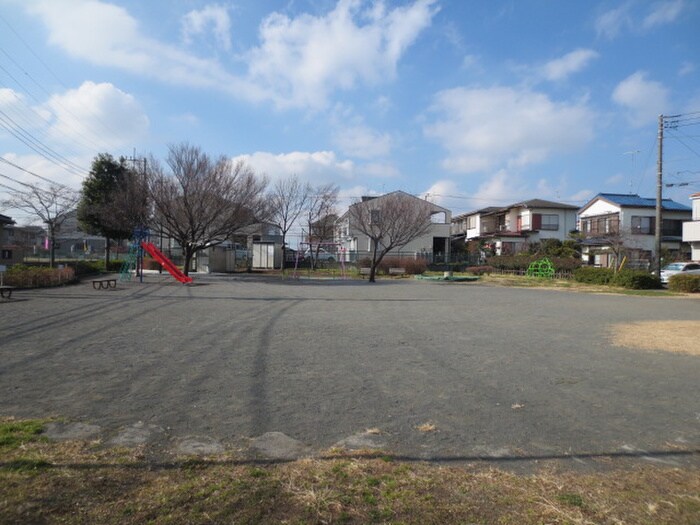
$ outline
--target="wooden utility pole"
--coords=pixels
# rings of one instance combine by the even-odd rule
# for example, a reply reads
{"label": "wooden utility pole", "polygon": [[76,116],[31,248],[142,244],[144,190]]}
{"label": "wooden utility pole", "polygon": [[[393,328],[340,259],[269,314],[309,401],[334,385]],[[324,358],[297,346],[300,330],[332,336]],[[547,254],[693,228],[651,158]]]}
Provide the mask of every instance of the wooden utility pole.
{"label": "wooden utility pole", "polygon": [[663,165],[663,139],[664,119],[664,115],[659,115],[658,126],[658,147],[657,170],[656,204],[655,225],[655,238],[654,261],[654,269],[656,277],[660,277],[661,265],[661,250],[662,228],[662,187]]}

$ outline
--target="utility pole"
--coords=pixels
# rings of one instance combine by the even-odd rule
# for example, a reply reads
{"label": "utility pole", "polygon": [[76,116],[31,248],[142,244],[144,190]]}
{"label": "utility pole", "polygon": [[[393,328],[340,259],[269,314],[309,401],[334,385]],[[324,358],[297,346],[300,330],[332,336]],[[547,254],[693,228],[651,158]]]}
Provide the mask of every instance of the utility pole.
{"label": "utility pole", "polygon": [[658,120],[658,147],[657,170],[656,204],[655,225],[655,239],[654,262],[654,267],[655,275],[660,278],[661,264],[661,250],[662,228],[662,196],[663,156],[663,139],[664,117],[661,113]]}

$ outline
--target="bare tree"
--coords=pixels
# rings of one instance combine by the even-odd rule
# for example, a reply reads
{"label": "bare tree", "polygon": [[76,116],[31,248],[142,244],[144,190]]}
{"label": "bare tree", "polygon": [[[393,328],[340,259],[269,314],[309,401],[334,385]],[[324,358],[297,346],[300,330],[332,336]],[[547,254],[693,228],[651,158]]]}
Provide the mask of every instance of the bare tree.
{"label": "bare tree", "polygon": [[273,188],[270,197],[270,219],[273,224],[280,228],[282,235],[282,248],[283,252],[282,263],[282,270],[285,266],[286,256],[286,238],[289,231],[305,209],[312,192],[312,188],[309,184],[300,182],[299,177],[295,175],[290,178],[277,180]]}
{"label": "bare tree", "polygon": [[312,268],[315,268],[322,243],[332,241],[335,221],[337,217],[336,210],[338,199],[339,187],[334,184],[327,184],[318,186],[312,190],[312,194],[308,200],[306,217],[307,217],[309,252]]}
{"label": "bare tree", "polygon": [[427,232],[431,225],[431,206],[429,202],[418,199],[402,192],[398,191],[376,198],[354,203],[348,210],[351,227],[367,236],[371,242],[371,263],[369,281],[375,282],[376,271],[384,256],[392,250],[403,246]]}
{"label": "bare tree", "polygon": [[184,273],[188,274],[192,259],[197,252],[222,243],[232,235],[236,230],[262,220],[267,210],[263,194],[267,181],[257,177],[252,169],[241,161],[234,163],[229,159],[222,156],[214,160],[198,147],[183,143],[170,146],[166,163],[169,169],[168,174],[154,158],[150,162],[148,183],[154,209],[155,221],[161,225],[165,233],[174,239],[182,246],[184,254]]}
{"label": "bare tree", "polygon": [[50,260],[50,268],[55,265],[55,238],[58,231],[70,212],[76,208],[80,195],[77,191],[59,184],[50,183],[42,186],[27,184],[22,184],[27,190],[10,192],[10,199],[3,202],[5,206],[23,211],[36,216],[46,225],[48,234]]}

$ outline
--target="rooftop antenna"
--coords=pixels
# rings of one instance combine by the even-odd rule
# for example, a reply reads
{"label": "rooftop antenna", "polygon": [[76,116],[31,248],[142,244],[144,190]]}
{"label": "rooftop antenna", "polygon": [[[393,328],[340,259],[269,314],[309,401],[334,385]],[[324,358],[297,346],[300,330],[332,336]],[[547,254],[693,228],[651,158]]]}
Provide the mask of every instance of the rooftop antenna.
{"label": "rooftop antenna", "polygon": [[632,188],[633,186],[633,177],[635,176],[636,170],[636,155],[641,152],[638,150],[633,150],[625,152],[624,151],[623,155],[632,155],[632,174],[629,181],[629,194],[633,194]]}

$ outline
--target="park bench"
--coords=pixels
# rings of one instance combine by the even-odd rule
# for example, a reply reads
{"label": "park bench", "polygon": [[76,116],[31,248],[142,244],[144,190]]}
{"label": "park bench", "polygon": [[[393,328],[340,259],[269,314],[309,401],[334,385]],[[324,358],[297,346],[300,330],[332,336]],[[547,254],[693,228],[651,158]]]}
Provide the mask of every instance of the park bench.
{"label": "park bench", "polygon": [[360,274],[363,279],[366,277],[364,276],[369,276],[370,274],[371,268],[367,267],[361,267],[360,270]]}
{"label": "park bench", "polygon": [[406,269],[401,267],[398,267],[394,268],[389,268],[389,275],[395,275],[402,276],[406,274]]}
{"label": "park bench", "polygon": [[0,286],[0,297],[10,299],[12,294],[12,291],[16,288],[13,286],[4,285]]}
{"label": "park bench", "polygon": [[92,281],[92,285],[94,289],[101,289],[116,288],[116,279],[97,279]]}

